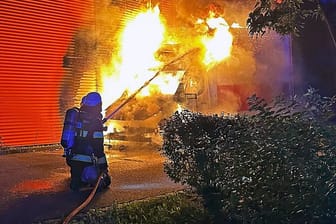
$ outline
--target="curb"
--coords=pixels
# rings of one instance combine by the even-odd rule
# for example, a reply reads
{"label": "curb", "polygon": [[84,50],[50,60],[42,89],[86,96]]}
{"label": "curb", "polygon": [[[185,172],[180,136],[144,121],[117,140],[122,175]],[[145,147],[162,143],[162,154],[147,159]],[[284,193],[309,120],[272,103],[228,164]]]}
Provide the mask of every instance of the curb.
{"label": "curb", "polygon": [[18,153],[35,152],[40,151],[55,150],[59,149],[63,149],[61,145],[59,144],[47,144],[45,145],[38,145],[26,146],[8,147],[0,147],[0,156],[3,155]]}

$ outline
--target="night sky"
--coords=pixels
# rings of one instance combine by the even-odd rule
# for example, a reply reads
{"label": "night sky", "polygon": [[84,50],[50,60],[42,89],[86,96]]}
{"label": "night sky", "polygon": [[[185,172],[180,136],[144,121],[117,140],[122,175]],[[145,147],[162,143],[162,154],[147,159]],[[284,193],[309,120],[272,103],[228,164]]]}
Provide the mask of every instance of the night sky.
{"label": "night sky", "polygon": [[[325,0],[320,1],[329,22],[313,19],[309,19],[306,24],[300,36],[301,37],[293,37],[292,47],[293,53],[293,71],[295,79],[294,86],[294,93],[304,93],[309,86],[319,90],[320,94],[324,96],[336,95],[336,47],[335,43],[336,23],[336,0]],[[330,27],[330,30],[328,29],[328,22]]]}

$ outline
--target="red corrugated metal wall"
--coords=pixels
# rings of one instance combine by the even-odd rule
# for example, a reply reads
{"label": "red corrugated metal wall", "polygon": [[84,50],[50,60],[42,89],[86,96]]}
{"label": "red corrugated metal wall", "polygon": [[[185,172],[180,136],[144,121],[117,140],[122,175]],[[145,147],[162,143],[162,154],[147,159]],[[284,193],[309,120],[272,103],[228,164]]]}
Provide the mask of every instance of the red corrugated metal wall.
{"label": "red corrugated metal wall", "polygon": [[[65,110],[73,105],[78,104],[82,95],[89,91],[99,91],[101,78],[96,73],[96,57],[107,52],[112,52],[112,49],[102,49],[93,42],[87,42],[85,35],[91,35],[99,23],[95,14],[98,7],[111,7],[116,6],[119,11],[110,16],[120,20],[118,27],[123,24],[144,5],[146,1],[130,0],[125,1],[91,0],[73,0],[69,1],[61,0],[56,1],[52,0],[5,0],[0,2],[0,133],[0,147],[25,146],[51,144],[59,143]],[[159,1],[163,14],[175,9],[172,1],[162,0],[152,2],[155,6]],[[106,30],[107,33],[115,30]]]}
{"label": "red corrugated metal wall", "polygon": [[93,0],[75,0],[67,1],[41,0],[37,1],[33,0],[5,0],[0,3],[0,125],[0,145],[5,146],[24,146],[59,143],[63,120],[60,109],[61,81],[65,73],[63,66],[63,57],[71,43],[74,32],[82,25],[89,22],[94,12]]}

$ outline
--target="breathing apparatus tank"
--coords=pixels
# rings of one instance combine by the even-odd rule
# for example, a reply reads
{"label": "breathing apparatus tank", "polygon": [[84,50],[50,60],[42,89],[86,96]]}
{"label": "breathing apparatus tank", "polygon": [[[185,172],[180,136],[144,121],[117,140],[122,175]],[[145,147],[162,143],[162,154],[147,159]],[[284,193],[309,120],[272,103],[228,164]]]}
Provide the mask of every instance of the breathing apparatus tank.
{"label": "breathing apparatus tank", "polygon": [[64,156],[66,157],[71,155],[71,150],[74,146],[75,142],[76,131],[78,127],[79,110],[76,106],[67,110],[65,116],[64,121],[63,132],[62,130],[61,144],[64,149]]}

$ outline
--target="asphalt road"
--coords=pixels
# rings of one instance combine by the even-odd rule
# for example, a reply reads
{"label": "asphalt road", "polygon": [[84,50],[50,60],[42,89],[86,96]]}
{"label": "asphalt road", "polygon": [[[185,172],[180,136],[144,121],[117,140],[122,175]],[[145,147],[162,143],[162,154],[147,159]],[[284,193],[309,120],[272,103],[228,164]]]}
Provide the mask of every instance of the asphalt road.
{"label": "asphalt road", "polygon": [[[47,219],[65,217],[85,200],[91,191],[77,192],[72,192],[69,188],[69,168],[66,164],[61,149],[40,152],[18,153],[14,154],[0,155],[0,199],[0,224],[27,224]],[[87,207],[83,211],[93,208],[98,208],[107,207],[114,203],[121,203],[156,196],[183,189],[182,186],[171,181],[166,175],[163,170],[163,165],[164,159],[156,149],[147,145],[141,145],[137,144],[128,146],[126,149],[121,151],[117,149],[105,150],[109,165],[109,172],[112,178],[112,183],[109,189],[102,192],[97,193],[95,197]]]}

